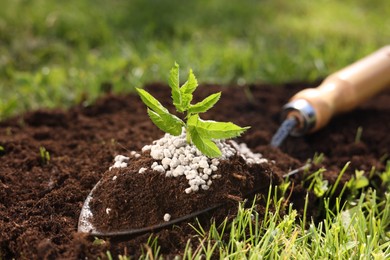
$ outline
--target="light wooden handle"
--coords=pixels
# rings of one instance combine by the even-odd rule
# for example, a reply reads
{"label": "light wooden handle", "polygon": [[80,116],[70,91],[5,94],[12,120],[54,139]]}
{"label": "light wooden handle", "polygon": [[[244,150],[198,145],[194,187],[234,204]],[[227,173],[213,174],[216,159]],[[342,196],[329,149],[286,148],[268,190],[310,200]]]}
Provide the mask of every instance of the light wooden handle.
{"label": "light wooden handle", "polygon": [[384,89],[390,87],[390,45],[380,49],[372,54],[327,77],[319,87],[306,89],[297,93],[290,101],[294,101],[302,99],[307,101],[314,109],[316,120],[314,127],[309,132],[313,132],[325,126],[334,115],[340,113],[350,111],[360,104],[372,97]]}

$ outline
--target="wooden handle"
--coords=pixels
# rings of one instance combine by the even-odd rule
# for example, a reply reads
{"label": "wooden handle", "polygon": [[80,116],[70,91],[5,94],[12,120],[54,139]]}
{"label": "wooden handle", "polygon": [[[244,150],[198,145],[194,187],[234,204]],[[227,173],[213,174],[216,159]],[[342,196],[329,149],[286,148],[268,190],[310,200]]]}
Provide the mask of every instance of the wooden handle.
{"label": "wooden handle", "polygon": [[334,115],[340,113],[349,111],[353,109],[357,106],[375,95],[385,88],[390,87],[390,45],[380,49],[372,54],[327,77],[319,87],[306,89],[293,96],[290,101],[302,99],[306,100],[314,108],[316,116],[316,121],[314,126],[310,132],[313,132],[325,126]]}

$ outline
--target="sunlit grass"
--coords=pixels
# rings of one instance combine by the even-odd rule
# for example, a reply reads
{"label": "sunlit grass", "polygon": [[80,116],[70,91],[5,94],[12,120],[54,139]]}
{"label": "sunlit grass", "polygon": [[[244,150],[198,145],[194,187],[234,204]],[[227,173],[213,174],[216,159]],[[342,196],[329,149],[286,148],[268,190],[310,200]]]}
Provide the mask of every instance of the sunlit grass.
{"label": "sunlit grass", "polygon": [[308,223],[300,221],[297,211],[290,204],[287,210],[283,208],[284,200],[269,196],[267,202],[267,209],[274,208],[266,212],[264,218],[260,218],[255,206],[246,209],[240,204],[237,215],[232,221],[225,221],[218,225],[214,223],[206,230],[200,225],[192,227],[197,231],[198,235],[187,243],[183,259],[209,259],[218,255],[220,259],[388,259],[390,255],[390,194],[386,193],[383,198],[378,196],[375,190],[369,190],[357,199],[344,203],[337,199],[335,205],[330,206],[327,197],[324,204],[325,219],[317,223],[313,219],[308,219]]}
{"label": "sunlit grass", "polygon": [[[305,259],[390,259],[390,182],[388,178],[390,170],[390,161],[388,161],[386,169],[382,172],[373,171],[370,178],[370,187],[362,187],[352,179],[344,185],[348,190],[347,199],[341,199],[341,194],[328,193],[317,195],[323,201],[317,205],[310,205],[320,212],[321,217],[315,218],[309,215],[308,208],[310,203],[308,195],[302,198],[305,202],[303,211],[298,212],[293,203],[288,203],[286,191],[283,187],[288,183],[287,179],[278,187],[270,187],[268,194],[258,195],[249,206],[247,201],[239,203],[237,213],[233,218],[226,219],[220,223],[211,220],[210,227],[205,228],[198,222],[190,225],[196,234],[188,240],[183,253],[176,259]],[[157,236],[151,235],[146,244],[140,245],[141,259],[160,259],[161,254]],[[377,184],[373,175],[379,176],[382,180],[378,190],[374,188]],[[130,259],[130,256],[118,256],[122,259]],[[314,183],[309,174],[308,182]],[[349,166],[346,164],[342,172]],[[265,206],[259,208],[259,204]],[[335,182],[334,186],[340,185]]]}
{"label": "sunlit grass", "polygon": [[390,1],[376,1],[374,5],[366,1],[297,1],[166,1],[162,0],[150,1],[91,1],[87,0],[58,2],[44,0],[30,1],[2,1],[0,16],[0,119],[24,110],[41,107],[54,107],[68,105],[87,100],[89,102],[102,93],[101,84],[111,83],[115,92],[130,91],[149,82],[166,82],[165,74],[176,60],[186,70],[193,68],[201,83],[236,84],[267,82],[283,82],[295,80],[308,81],[321,78],[388,43],[390,36]]}

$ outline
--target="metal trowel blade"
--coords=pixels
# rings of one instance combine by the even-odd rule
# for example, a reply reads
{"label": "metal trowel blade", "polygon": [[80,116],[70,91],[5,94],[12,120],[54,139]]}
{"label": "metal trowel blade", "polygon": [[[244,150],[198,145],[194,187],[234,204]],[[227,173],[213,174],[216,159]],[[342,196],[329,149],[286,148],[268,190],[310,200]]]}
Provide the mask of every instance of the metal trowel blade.
{"label": "metal trowel blade", "polygon": [[169,221],[146,227],[134,229],[121,230],[113,231],[104,231],[100,230],[93,225],[93,214],[90,207],[90,204],[93,198],[93,194],[94,192],[100,184],[100,180],[94,187],[89,194],[85,200],[80,213],[78,224],[78,232],[82,233],[86,233],[92,236],[105,237],[126,237],[138,235],[145,233],[159,230],[173,225],[186,220],[193,218],[222,206],[224,204],[218,204],[192,213]]}

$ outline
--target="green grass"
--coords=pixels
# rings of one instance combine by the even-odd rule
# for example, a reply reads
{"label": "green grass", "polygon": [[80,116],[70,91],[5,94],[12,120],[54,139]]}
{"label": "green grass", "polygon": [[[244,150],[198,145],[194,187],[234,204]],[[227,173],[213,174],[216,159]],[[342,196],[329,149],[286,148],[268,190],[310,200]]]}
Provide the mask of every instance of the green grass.
{"label": "green grass", "polygon": [[[387,186],[387,192],[378,194],[375,189],[368,188],[356,196],[350,196],[348,200],[342,202],[338,197],[333,197],[336,202],[330,203],[332,197],[324,196],[322,204],[317,209],[324,212],[324,220],[316,221],[310,218],[306,219],[307,203],[305,205],[304,216],[299,216],[292,204],[286,204],[286,200],[278,195],[279,191],[271,188],[267,198],[260,199],[267,202],[265,216],[261,218],[257,211],[255,202],[250,208],[245,208],[240,204],[235,218],[231,221],[226,220],[219,224],[213,223],[209,229],[205,230],[200,224],[192,226],[198,235],[188,241],[184,252],[183,259],[211,259],[217,255],[221,259],[390,259],[390,194],[388,188],[390,181],[381,183]],[[158,260],[159,254],[158,239],[150,239],[149,253],[143,256],[153,256]],[[390,160],[386,171],[378,175],[388,175],[390,171]],[[304,200],[308,203],[308,195]]]}
{"label": "green grass", "polygon": [[[207,231],[203,230],[201,226],[195,227],[198,232],[199,245],[193,249],[189,242],[183,259],[196,259],[203,255],[208,259],[214,253],[220,255],[221,259],[390,259],[390,235],[388,230],[390,225],[390,197],[388,193],[384,201],[379,201],[374,191],[369,191],[358,199],[354,205],[348,204],[342,207],[339,200],[337,204],[340,210],[336,214],[326,206],[326,219],[316,224],[311,220],[308,229],[299,223],[296,211],[289,207],[287,216],[278,213],[281,209],[284,200],[278,200],[276,204],[276,212],[268,211],[264,221],[260,221],[259,216],[254,207],[247,209],[239,208],[237,216],[232,222],[225,222],[218,226],[214,225]],[[225,234],[230,239],[224,239]],[[272,203],[270,198],[267,203]]]}
{"label": "green grass", "polygon": [[[194,249],[191,245],[194,241],[188,241],[184,259],[195,259],[205,254],[207,260],[213,254],[217,254],[223,259],[344,259],[390,259],[390,198],[389,187],[390,183],[387,177],[390,171],[390,162],[389,160],[386,170],[376,174],[382,179],[381,186],[385,188],[385,192],[378,193],[375,189],[360,187],[348,184],[346,186],[350,195],[347,200],[342,200],[338,197],[333,196],[331,192],[322,197],[323,201],[318,207],[318,211],[323,211],[324,219],[318,222],[306,218],[308,195],[305,199],[306,203],[303,216],[299,216],[290,203],[287,207],[285,199],[270,191],[267,198],[263,198],[266,202],[266,209],[265,216],[261,219],[254,204],[249,209],[245,209],[240,204],[236,218],[231,221],[225,221],[219,225],[213,224],[209,230],[204,230],[201,225],[192,227],[198,232],[198,246]],[[349,166],[347,163],[342,171]],[[334,203],[330,202],[333,197]],[[357,188],[360,192],[356,193]]]}
{"label": "green grass", "polygon": [[[286,189],[282,187],[288,182],[287,178],[279,187],[271,188],[267,196],[255,198],[252,205],[248,208],[244,208],[244,203],[239,203],[237,215],[231,220],[226,219],[221,223],[211,222],[211,227],[205,230],[199,222],[194,225],[190,224],[197,234],[188,240],[181,259],[222,259],[371,259],[380,260],[390,259],[390,161],[388,161],[387,166],[384,172],[371,171],[370,176],[370,187],[356,186],[353,179],[344,186],[350,196],[342,200],[331,192],[319,196],[323,202],[312,206],[322,213],[323,219],[312,219],[308,214],[308,194],[304,199],[306,203],[301,215],[294,209],[293,205],[286,200]],[[141,259],[162,259],[158,242],[158,237],[151,235],[147,243],[140,247],[142,254]],[[258,201],[265,206],[265,211],[260,216],[257,205]],[[378,187],[374,175],[382,180]],[[117,256],[121,259],[130,259],[130,256]],[[107,251],[107,256],[111,259],[111,254]],[[342,170],[343,171],[348,167],[348,162]],[[315,182],[310,177],[308,181]]]}
{"label": "green grass", "polygon": [[116,92],[130,91],[149,82],[158,81],[166,82],[166,73],[175,61],[182,64],[184,72],[192,67],[202,83],[237,84],[263,82],[282,82],[296,80],[312,80],[323,77],[386,44],[390,36],[390,2],[384,0],[373,3],[364,0],[354,1],[297,1],[187,1],[139,0],[91,1],[85,0],[60,2],[44,0],[29,1],[23,0],[8,1],[2,0],[0,14],[0,119],[31,108],[65,106],[84,101],[89,102],[101,94],[103,84],[110,83]]}

